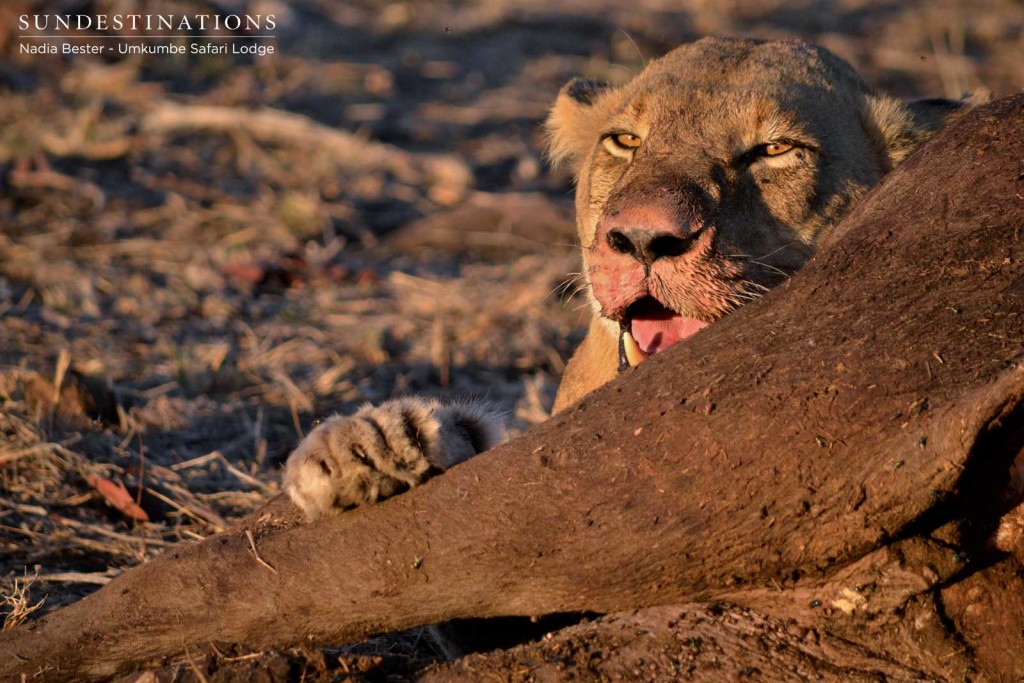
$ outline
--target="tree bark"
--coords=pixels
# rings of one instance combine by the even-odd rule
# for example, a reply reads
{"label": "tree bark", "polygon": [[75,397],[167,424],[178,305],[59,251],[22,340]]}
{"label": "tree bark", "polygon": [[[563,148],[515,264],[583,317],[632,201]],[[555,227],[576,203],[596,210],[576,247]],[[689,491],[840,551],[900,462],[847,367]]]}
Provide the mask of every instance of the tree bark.
{"label": "tree bark", "polygon": [[[985,545],[1002,514],[1021,501],[1005,494],[1010,468],[1024,441],[1024,95],[980,108],[949,127],[899,168],[835,230],[817,256],[788,283],[682,344],[657,355],[538,428],[395,499],[313,524],[296,524],[296,511],[280,499],[238,528],[141,565],[80,602],[0,636],[0,679],[39,675],[31,680],[95,680],[215,639],[264,646],[306,643],[334,644],[452,618],[661,609],[637,614],[663,622],[646,651],[686,653],[686,632],[721,648],[723,662],[782,671],[794,665],[911,677],[1016,676],[1024,675],[1024,588],[1016,560]],[[745,662],[735,634],[746,622],[767,630],[800,657]],[[611,643],[619,625],[637,617],[624,614],[602,626]],[[470,660],[440,671],[457,674]],[[818,649],[800,645],[810,632]]]}

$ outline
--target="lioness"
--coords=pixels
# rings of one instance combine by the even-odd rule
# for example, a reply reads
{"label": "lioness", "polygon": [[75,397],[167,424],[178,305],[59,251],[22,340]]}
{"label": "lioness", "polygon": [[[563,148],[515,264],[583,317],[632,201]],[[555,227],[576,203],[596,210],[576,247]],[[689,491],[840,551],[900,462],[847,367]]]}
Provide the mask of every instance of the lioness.
{"label": "lioness", "polygon": [[[822,48],[800,42],[709,38],[682,46],[650,64],[628,84],[619,87],[584,79],[571,80],[561,91],[547,122],[552,162],[572,164],[577,180],[576,209],[587,290],[594,313],[586,338],[569,363],[553,408],[558,412],[615,376],[617,372],[695,333],[780,282],[805,263],[823,237],[859,199],[918,144],[968,105],[937,98],[905,104],[871,90],[848,64]],[[497,417],[480,408],[407,398],[362,409],[352,417],[332,417],[314,430],[288,459],[283,481],[290,496],[311,518],[391,496],[496,444],[500,431]]]}

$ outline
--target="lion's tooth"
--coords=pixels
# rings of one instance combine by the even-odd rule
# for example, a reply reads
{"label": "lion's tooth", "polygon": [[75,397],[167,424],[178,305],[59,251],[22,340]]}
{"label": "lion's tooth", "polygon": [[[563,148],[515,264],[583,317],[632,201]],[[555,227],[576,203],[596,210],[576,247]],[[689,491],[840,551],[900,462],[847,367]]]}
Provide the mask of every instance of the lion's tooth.
{"label": "lion's tooth", "polygon": [[624,330],[622,340],[626,356],[631,367],[635,367],[648,358],[650,356],[641,349],[631,333]]}

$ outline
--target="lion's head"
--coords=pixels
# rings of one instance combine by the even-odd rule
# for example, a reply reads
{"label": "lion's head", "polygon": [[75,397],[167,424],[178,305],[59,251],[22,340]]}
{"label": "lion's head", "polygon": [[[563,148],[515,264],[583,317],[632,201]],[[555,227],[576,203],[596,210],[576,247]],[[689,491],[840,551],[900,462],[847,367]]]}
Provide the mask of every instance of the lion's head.
{"label": "lion's head", "polygon": [[799,42],[707,38],[682,46],[650,64],[630,82],[617,88],[593,80],[575,79],[563,88],[547,121],[553,163],[571,163],[577,175],[577,221],[587,282],[596,314],[610,334],[623,334],[633,364],[708,325],[786,278],[809,258],[823,235],[849,211],[851,206],[962,104],[944,99],[905,104],[872,91],[847,63],[822,48]]}

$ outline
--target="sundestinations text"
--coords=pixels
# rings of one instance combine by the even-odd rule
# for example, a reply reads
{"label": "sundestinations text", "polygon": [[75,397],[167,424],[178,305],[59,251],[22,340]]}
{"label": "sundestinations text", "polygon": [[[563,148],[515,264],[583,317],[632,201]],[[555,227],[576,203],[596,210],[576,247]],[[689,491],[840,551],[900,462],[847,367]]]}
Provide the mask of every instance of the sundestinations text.
{"label": "sundestinations text", "polygon": [[216,30],[239,31],[273,31],[276,27],[275,15],[241,15],[235,14],[223,15],[176,15],[124,14],[72,15],[28,14],[19,16],[19,30],[24,31],[120,31],[124,30],[153,32],[166,31],[195,31]]}

